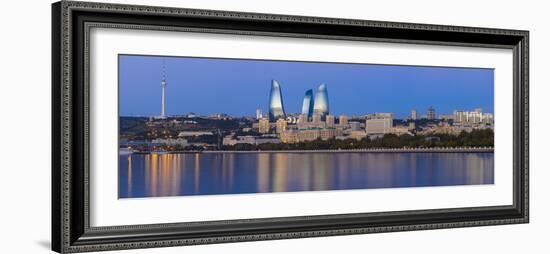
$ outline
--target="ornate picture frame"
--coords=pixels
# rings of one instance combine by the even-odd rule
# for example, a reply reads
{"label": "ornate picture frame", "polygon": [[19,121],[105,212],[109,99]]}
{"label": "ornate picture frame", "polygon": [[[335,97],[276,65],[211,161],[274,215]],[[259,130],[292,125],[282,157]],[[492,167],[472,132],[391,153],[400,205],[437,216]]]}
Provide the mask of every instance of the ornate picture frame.
{"label": "ornate picture frame", "polygon": [[[525,223],[529,222],[529,118],[529,99],[528,95],[529,73],[529,32],[514,30],[343,19],[189,9],[114,4],[62,1],[52,4],[52,249],[57,252],[67,253],[234,242],[403,231]],[[90,48],[89,33],[91,28],[105,28],[183,32],[192,32],[268,36],[291,38],[306,38],[444,46],[509,49],[513,51],[513,113],[513,156],[513,205],[355,213],[207,221],[94,227],[90,225],[91,192],[90,187],[90,71],[89,60]]]}

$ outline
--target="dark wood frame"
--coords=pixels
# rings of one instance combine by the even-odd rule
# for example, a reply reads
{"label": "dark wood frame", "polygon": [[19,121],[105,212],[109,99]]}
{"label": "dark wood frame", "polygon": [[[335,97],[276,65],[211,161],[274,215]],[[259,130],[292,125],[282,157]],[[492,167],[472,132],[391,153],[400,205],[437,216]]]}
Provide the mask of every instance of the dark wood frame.
{"label": "dark wood frame", "polygon": [[[64,253],[184,245],[340,235],[505,224],[528,223],[528,179],[528,31],[355,20],[187,9],[63,1],[52,4],[52,250]],[[470,207],[464,208],[310,216],[203,222],[101,227],[89,227],[88,155],[88,107],[88,32],[91,27],[108,27],[130,29],[193,31],[216,33],[230,33],[268,36],[298,37],[440,45],[453,45],[475,47],[512,49],[514,56],[513,153],[514,190],[513,206]]]}

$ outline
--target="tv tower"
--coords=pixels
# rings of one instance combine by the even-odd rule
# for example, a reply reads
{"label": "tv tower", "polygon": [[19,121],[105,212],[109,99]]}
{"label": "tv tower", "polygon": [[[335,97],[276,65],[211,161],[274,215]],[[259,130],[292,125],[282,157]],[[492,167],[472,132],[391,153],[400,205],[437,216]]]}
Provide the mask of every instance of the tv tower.
{"label": "tv tower", "polygon": [[161,113],[160,118],[163,119],[167,118],[166,117],[165,110],[165,97],[166,79],[166,74],[165,61],[163,58],[162,73],[162,79],[161,83],[162,91],[162,96]]}

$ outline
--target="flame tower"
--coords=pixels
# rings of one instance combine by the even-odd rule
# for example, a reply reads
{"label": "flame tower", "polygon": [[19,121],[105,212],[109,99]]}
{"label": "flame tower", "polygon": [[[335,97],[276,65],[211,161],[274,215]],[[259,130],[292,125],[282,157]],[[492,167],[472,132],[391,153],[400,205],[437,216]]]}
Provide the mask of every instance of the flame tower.
{"label": "flame tower", "polygon": [[319,87],[315,97],[314,106],[314,114],[319,114],[323,120],[325,116],[329,114],[329,107],[328,94],[327,87],[325,84],[321,84]]}
{"label": "flame tower", "polygon": [[282,96],[281,87],[279,83],[275,80],[272,80],[272,82],[269,100],[269,121],[273,121],[279,118],[285,118],[285,113],[283,105],[283,100]]}
{"label": "flame tower", "polygon": [[307,116],[308,119],[312,117],[314,105],[313,92],[311,89],[306,91],[303,101],[302,110],[302,114]]}

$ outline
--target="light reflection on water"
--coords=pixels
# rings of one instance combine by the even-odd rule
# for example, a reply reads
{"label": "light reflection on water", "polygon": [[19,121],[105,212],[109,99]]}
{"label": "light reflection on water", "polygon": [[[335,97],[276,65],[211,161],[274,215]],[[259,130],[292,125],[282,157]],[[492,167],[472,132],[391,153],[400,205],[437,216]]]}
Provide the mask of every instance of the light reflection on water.
{"label": "light reflection on water", "polygon": [[196,153],[194,154],[143,154],[119,155],[119,198],[226,194],[329,190],[383,188],[459,185],[493,184],[494,179],[494,153],[228,153],[224,154],[220,153]]}

